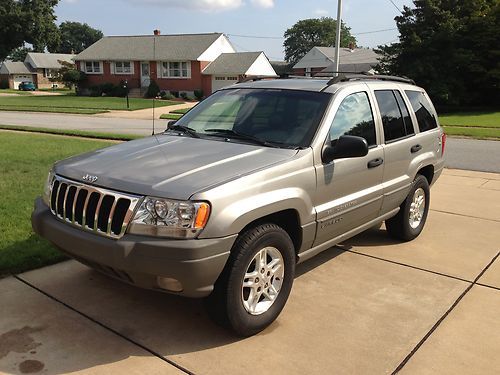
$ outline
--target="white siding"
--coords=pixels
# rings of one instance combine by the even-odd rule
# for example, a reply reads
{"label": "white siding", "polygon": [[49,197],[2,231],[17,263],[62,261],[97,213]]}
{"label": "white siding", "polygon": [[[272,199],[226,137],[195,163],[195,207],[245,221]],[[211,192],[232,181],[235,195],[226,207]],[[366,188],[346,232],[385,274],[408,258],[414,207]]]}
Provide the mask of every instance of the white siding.
{"label": "white siding", "polygon": [[255,61],[245,73],[245,75],[250,76],[275,76],[277,75],[275,71],[267,58],[264,53],[261,53]]}
{"label": "white siding", "polygon": [[222,34],[213,44],[198,57],[197,61],[212,61],[216,59],[221,53],[232,53],[236,52],[236,51],[227,38]]}

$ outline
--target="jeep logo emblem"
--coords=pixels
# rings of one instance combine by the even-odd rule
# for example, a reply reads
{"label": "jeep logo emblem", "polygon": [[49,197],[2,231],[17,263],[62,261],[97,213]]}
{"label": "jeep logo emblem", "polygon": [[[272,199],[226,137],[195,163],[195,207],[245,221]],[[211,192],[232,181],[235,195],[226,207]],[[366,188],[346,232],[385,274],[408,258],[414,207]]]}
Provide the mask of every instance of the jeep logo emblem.
{"label": "jeep logo emblem", "polygon": [[98,180],[98,176],[86,174],[86,175],[83,176],[82,179],[87,182],[93,183],[97,181]]}

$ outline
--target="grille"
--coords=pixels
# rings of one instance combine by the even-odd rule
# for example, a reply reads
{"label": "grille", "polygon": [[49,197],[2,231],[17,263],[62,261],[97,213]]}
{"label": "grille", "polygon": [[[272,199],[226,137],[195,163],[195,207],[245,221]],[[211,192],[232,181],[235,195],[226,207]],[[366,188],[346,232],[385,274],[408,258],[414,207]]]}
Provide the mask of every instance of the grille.
{"label": "grille", "polygon": [[53,214],[63,221],[86,231],[113,238],[119,238],[123,236],[128,224],[133,216],[134,210],[141,197],[87,185],[64,178],[56,175],[51,185],[51,191],[50,208]]}

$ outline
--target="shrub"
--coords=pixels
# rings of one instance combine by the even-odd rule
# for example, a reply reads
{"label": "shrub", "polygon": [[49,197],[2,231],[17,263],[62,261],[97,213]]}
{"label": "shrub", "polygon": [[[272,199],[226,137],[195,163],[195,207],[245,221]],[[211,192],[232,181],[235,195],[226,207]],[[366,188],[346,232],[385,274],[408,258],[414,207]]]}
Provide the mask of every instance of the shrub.
{"label": "shrub", "polygon": [[8,80],[3,79],[3,80],[0,81],[0,89],[7,89],[9,88],[9,84]]}
{"label": "shrub", "polygon": [[89,87],[90,92],[90,96],[95,97],[103,96],[102,95],[102,85],[94,85]]}
{"label": "shrub", "polygon": [[160,91],[160,89],[156,81],[152,80],[151,81],[145,95],[148,98],[152,98],[157,96]]}
{"label": "shrub", "polygon": [[177,91],[170,91],[171,95],[172,95],[176,98],[179,98],[179,92]]}
{"label": "shrub", "polygon": [[121,80],[123,81],[120,81],[119,85],[114,86],[112,93],[112,96],[119,97],[123,97],[127,96],[128,92],[129,92],[129,88],[125,86],[125,81]]}
{"label": "shrub", "polygon": [[181,98],[185,100],[187,100],[188,96],[186,92],[181,92],[180,95]]}
{"label": "shrub", "polygon": [[203,97],[203,90],[199,89],[200,90],[194,90],[194,94],[195,98],[199,101],[201,101]]}
{"label": "shrub", "polygon": [[100,85],[101,93],[107,96],[112,96],[113,93],[115,89],[115,85],[113,83],[105,82],[107,83],[103,83]]}

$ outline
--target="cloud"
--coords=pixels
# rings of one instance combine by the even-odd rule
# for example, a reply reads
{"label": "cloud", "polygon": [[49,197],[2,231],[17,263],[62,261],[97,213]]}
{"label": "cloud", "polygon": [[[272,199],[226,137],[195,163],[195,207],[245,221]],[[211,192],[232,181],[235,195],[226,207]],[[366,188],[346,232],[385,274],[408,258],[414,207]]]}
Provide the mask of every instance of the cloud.
{"label": "cloud", "polygon": [[329,11],[325,9],[316,9],[313,11],[314,15],[319,16],[327,16],[329,15]]}
{"label": "cloud", "polygon": [[222,11],[234,9],[241,7],[243,4],[243,0],[128,0],[137,4],[147,4],[166,7],[172,7],[179,8],[212,12],[213,11]]}
{"label": "cloud", "polygon": [[[128,1],[140,5],[146,4],[165,7],[170,7],[201,11],[210,12],[219,12],[236,9],[246,4],[246,0],[126,0]],[[249,0],[253,6],[260,8],[268,9],[274,7],[274,0]],[[78,1],[76,0],[65,0],[68,1]]]}
{"label": "cloud", "polygon": [[257,7],[262,8],[273,8],[274,6],[274,0],[251,0],[252,4]]}

